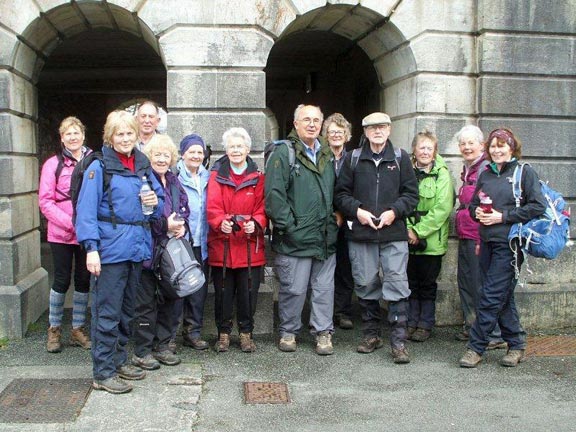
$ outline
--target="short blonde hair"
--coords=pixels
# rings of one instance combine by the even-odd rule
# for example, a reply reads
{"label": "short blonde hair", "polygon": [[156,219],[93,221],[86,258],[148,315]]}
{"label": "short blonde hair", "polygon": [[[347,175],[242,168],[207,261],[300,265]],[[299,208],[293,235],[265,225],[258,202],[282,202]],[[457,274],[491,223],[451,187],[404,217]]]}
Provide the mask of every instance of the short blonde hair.
{"label": "short blonde hair", "polygon": [[351,131],[352,127],[350,123],[342,114],[338,113],[333,113],[325,119],[323,126],[322,133],[323,136],[326,137],[328,136],[328,128],[333,124],[341,128],[345,129],[344,137],[346,142],[350,141],[352,137]]}
{"label": "short blonde hair", "polygon": [[151,139],[144,148],[143,152],[150,160],[153,153],[161,151],[168,151],[171,156],[170,165],[171,167],[175,166],[178,160],[178,149],[171,138],[167,135],[160,134],[156,133]]}
{"label": "short blonde hair", "polygon": [[139,133],[139,127],[138,122],[136,118],[126,111],[121,110],[117,110],[108,114],[105,125],[104,124],[103,139],[105,145],[112,146],[112,138],[118,129],[122,127],[127,127],[134,130],[137,138]]}
{"label": "short blonde hair", "polygon": [[76,127],[85,135],[86,130],[85,126],[78,118],[73,116],[70,116],[63,119],[59,127],[59,131],[60,135],[61,135],[66,132],[66,130],[70,127]]}

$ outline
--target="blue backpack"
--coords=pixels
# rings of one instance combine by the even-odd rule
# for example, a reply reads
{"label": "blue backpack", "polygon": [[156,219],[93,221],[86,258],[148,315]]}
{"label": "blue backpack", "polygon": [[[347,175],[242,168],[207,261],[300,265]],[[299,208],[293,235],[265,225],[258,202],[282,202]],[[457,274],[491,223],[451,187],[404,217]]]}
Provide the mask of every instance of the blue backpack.
{"label": "blue backpack", "polygon": [[[547,202],[546,210],[544,214],[525,223],[517,223],[512,226],[508,238],[511,244],[514,237],[519,240],[524,256],[528,254],[535,257],[550,259],[555,259],[566,245],[569,239],[570,212],[562,195],[553,189],[544,182],[540,180],[542,193]],[[514,171],[513,178],[513,191],[517,208],[519,207],[522,196],[522,186],[521,181],[524,164],[518,164]]]}

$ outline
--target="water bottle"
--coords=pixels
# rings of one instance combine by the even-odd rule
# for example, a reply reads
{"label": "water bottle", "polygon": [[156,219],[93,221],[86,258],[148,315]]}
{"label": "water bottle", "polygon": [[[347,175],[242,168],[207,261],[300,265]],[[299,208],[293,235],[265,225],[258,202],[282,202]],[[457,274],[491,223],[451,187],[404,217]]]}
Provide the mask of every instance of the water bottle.
{"label": "water bottle", "polygon": [[[142,178],[142,185],[140,191],[140,195],[141,197],[148,194],[152,192],[152,191],[148,183],[147,178],[148,177],[144,176]],[[154,209],[153,206],[151,206],[147,205],[142,202],[142,211],[145,216],[150,215],[152,214]]]}

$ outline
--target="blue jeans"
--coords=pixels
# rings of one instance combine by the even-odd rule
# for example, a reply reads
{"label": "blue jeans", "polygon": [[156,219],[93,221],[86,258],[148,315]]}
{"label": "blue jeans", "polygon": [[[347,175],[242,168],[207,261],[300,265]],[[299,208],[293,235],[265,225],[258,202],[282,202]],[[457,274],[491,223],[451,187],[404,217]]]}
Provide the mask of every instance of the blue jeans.
{"label": "blue jeans", "polygon": [[[502,337],[508,344],[509,349],[514,350],[526,349],[526,335],[520,324],[519,316],[514,302],[514,291],[517,281],[513,264],[514,255],[507,242],[482,242],[480,254],[480,268],[483,275],[483,282],[476,313],[476,319],[470,330],[470,336],[468,347],[480,355],[484,353],[489,341],[489,335],[499,323]],[[521,254],[518,256],[518,268],[522,263]]]}
{"label": "blue jeans", "polygon": [[103,264],[100,276],[96,278],[92,276],[92,313],[91,330],[93,370],[94,380],[104,380],[117,375],[116,369],[127,362],[127,355],[126,346],[130,337],[130,324],[134,316],[135,298],[136,291],[140,288],[142,263],[126,261],[112,264]]}

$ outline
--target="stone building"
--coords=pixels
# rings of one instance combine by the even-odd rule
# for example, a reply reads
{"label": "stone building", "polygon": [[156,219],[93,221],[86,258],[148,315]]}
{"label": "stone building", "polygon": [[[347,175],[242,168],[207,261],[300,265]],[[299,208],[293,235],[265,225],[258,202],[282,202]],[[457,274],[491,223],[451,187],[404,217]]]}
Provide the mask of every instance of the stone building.
{"label": "stone building", "polygon": [[[87,0],[1,0],[0,5],[0,213],[0,337],[20,337],[47,307],[49,277],[40,262],[40,219],[37,201],[39,165],[58,145],[57,123],[66,115],[77,114],[88,126],[88,144],[97,148],[106,113],[150,97],[168,110],[168,132],[176,141],[194,130],[218,149],[222,132],[230,126],[244,126],[254,138],[255,150],[262,150],[264,141],[288,133],[295,105],[304,102],[321,105],[326,116],[337,110],[353,121],[355,139],[360,135],[360,119],[373,110],[384,110],[393,118],[392,142],[407,148],[414,133],[424,127],[432,128],[440,138],[441,152],[449,160],[455,179],[460,169],[458,150],[451,136],[466,123],[478,124],[486,132],[499,125],[510,126],[523,139],[525,158],[571,200],[575,194],[573,176],[576,151],[576,2],[561,0]],[[573,254],[568,250],[555,262],[534,262],[526,285],[518,289],[517,299],[527,328],[573,326],[576,313]],[[455,324],[460,321],[455,281],[454,252],[445,259],[438,314],[440,323]]]}

